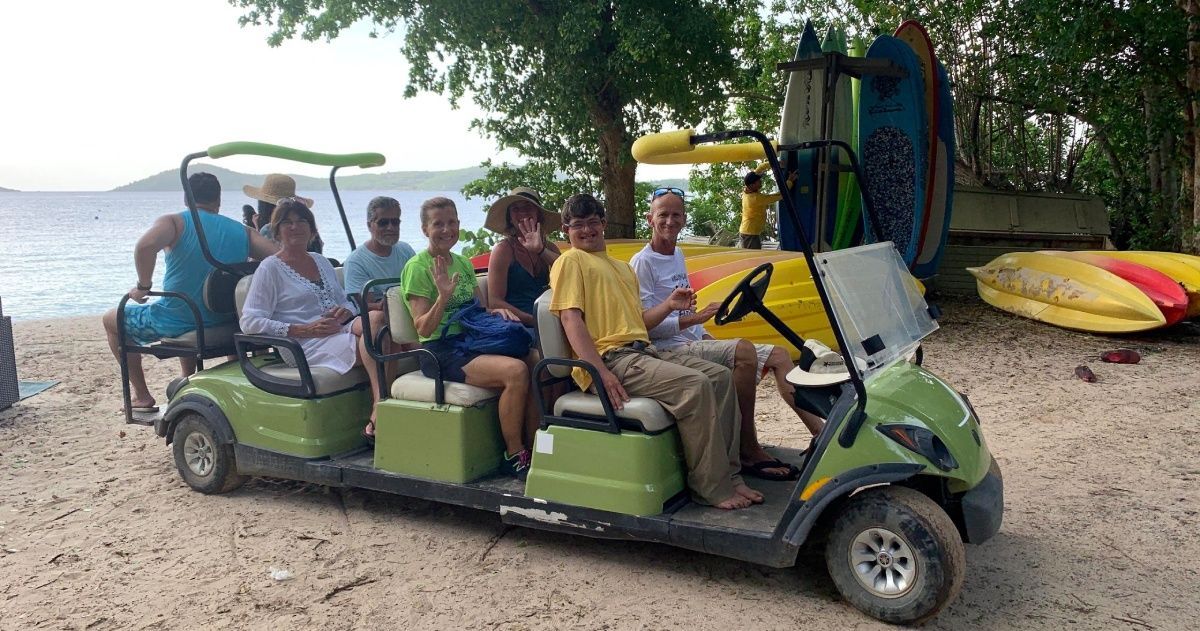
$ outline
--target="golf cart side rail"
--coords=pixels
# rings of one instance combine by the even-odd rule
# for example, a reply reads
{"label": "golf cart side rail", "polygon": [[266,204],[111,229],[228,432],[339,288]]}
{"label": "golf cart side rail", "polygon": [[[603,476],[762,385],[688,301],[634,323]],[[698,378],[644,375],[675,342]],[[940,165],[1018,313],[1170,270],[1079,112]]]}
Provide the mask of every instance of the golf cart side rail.
{"label": "golf cart side rail", "polygon": [[235,141],[211,146],[205,151],[188,154],[183,159],[180,168],[180,179],[185,195],[185,202],[193,218],[201,251],[206,261],[212,266],[236,277],[246,275],[229,264],[217,260],[210,251],[188,179],[187,167],[192,160],[206,157],[217,159],[238,155],[250,155],[275,158],[308,164],[332,167],[329,180],[335,201],[351,250],[355,249],[354,239],[335,181],[338,169],[351,166],[366,168],[381,166],[386,163],[386,158],[378,153],[328,154],[257,142]]}
{"label": "golf cart side rail", "polygon": [[[786,174],[780,164],[773,143],[762,133],[751,129],[734,130],[698,135],[689,129],[647,135],[636,140],[632,147],[632,154],[637,161],[651,160],[664,155],[685,155],[696,145],[740,138],[752,138],[760,144],[777,182],[786,182]],[[801,234],[804,256],[838,345],[844,354],[849,352],[849,346],[837,318],[821,274],[818,270],[808,236],[804,230],[791,195],[783,195],[781,201]],[[866,392],[862,377],[854,362],[847,362],[850,381],[857,395],[855,411],[851,412],[839,436],[839,443],[846,448],[852,445],[865,420]],[[814,141],[800,144],[794,148],[807,150],[836,145],[847,153],[857,178],[863,182],[862,171],[855,153],[847,144],[840,141]],[[866,186],[861,186],[864,192],[864,206],[871,215],[871,224],[878,225]]]}

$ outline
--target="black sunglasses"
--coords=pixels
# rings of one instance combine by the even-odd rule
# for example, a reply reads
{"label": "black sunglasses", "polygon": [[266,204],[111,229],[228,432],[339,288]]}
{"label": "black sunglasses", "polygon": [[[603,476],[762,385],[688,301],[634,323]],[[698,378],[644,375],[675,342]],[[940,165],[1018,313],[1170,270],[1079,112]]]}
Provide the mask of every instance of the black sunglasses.
{"label": "black sunglasses", "polygon": [[653,190],[650,197],[651,201],[668,194],[672,194],[676,195],[682,199],[685,197],[685,193],[682,189],[675,187],[660,187]]}
{"label": "black sunglasses", "polygon": [[377,218],[375,221],[376,225],[382,227],[387,227],[391,226],[398,227],[401,225],[401,218]]}

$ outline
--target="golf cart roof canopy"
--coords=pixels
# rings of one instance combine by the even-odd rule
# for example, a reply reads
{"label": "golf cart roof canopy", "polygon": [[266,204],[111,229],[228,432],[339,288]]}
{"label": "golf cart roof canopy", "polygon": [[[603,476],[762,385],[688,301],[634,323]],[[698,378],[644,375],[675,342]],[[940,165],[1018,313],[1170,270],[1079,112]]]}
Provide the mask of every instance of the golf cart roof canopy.
{"label": "golf cart roof canopy", "polygon": [[277,158],[309,164],[336,167],[347,167],[356,166],[360,168],[381,167],[386,161],[384,155],[377,153],[330,154],[307,151],[276,145],[254,142],[236,141],[210,146],[206,152],[209,157],[215,159],[238,155],[252,155]]}

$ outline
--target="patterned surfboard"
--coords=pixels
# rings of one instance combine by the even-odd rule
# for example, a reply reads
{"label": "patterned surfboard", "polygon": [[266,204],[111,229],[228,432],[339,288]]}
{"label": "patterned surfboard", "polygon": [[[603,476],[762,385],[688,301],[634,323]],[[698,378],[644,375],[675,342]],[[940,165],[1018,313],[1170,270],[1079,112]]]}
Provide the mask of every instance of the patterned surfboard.
{"label": "patterned surfboard", "polygon": [[[859,132],[866,187],[874,203],[874,210],[881,225],[875,226],[881,240],[891,240],[907,264],[911,265],[915,258],[923,216],[927,166],[924,161],[927,155],[922,143],[924,131],[924,87],[919,65],[913,52],[905,43],[891,36],[878,36],[868,49],[866,58],[890,61],[909,73],[904,78],[881,75],[864,75],[859,108]],[[865,239],[872,242],[872,231],[868,230]]]}

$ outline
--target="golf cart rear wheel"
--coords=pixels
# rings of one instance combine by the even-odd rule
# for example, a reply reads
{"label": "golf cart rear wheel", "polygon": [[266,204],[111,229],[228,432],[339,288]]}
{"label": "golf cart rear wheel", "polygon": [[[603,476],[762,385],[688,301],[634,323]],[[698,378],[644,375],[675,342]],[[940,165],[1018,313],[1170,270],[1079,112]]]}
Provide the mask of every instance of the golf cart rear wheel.
{"label": "golf cart rear wheel", "polygon": [[883,621],[899,624],[919,624],[933,617],[958,595],[965,575],[965,551],[957,529],[945,511],[927,496],[907,487],[887,486],[867,490],[851,498],[831,526],[825,556],[829,573],[842,596],[858,609]]}
{"label": "golf cart rear wheel", "polygon": [[219,442],[209,420],[197,413],[186,413],[177,423],[172,440],[175,463],[184,481],[194,490],[207,494],[213,494],[229,492],[244,484],[248,477],[237,474],[232,446]]}

